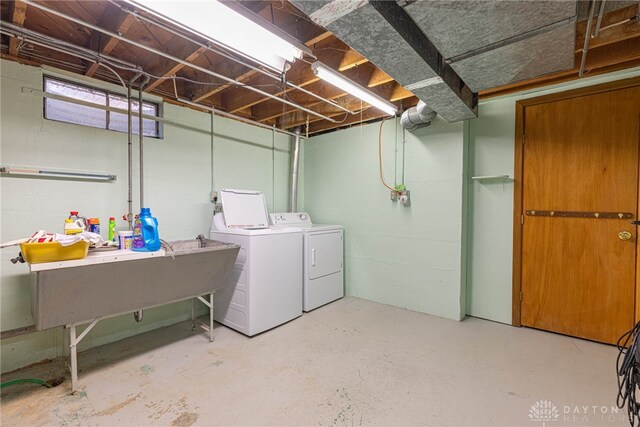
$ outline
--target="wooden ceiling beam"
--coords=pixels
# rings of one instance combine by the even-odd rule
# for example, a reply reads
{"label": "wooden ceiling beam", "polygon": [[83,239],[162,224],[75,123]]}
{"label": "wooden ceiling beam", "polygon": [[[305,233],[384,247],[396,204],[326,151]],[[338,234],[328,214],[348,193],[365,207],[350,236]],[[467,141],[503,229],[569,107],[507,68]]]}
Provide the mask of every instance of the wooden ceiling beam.
{"label": "wooden ceiling beam", "polygon": [[42,62],[35,61],[28,59],[15,56],[0,52],[0,58],[3,59],[17,62],[24,65],[28,65],[36,67],[40,67],[42,66]]}
{"label": "wooden ceiling beam", "polygon": [[[330,130],[347,127],[357,124],[364,124],[370,121],[390,116],[386,113],[373,107],[369,107],[360,114],[355,116],[351,116],[341,123],[334,123],[324,120],[318,121],[309,125],[309,134],[313,134]],[[416,104],[419,100],[415,97],[404,100],[403,103],[403,108],[408,108]]]}
{"label": "wooden ceiling beam", "polygon": [[[150,74],[159,75],[163,78],[157,79],[147,86],[144,90],[146,92],[150,92],[165,81],[169,77],[176,75],[176,73],[185,67],[185,65],[181,63],[175,63],[175,65],[167,70],[165,66],[161,72],[151,70]],[[192,62],[207,51],[207,47],[199,47],[194,50],[192,48],[190,54],[183,59],[188,62]]]}
{"label": "wooden ceiling beam", "polygon": [[[310,116],[305,112],[297,110],[279,120],[279,126],[285,128],[289,128],[305,124],[308,122],[312,123],[325,120],[315,116]],[[395,97],[394,103],[403,106],[406,99],[416,98],[413,94],[395,82],[386,86],[384,93],[378,93],[382,96],[387,99]],[[329,117],[343,116],[346,118],[358,115],[349,115],[343,111],[324,103],[320,102],[312,105],[307,105],[307,107],[314,107],[313,109]],[[352,111],[367,110],[370,106],[364,103],[359,99],[345,94],[345,100],[340,104]]]}
{"label": "wooden ceiling beam", "polygon": [[[125,34],[135,21],[135,17],[112,4],[108,3],[102,15],[98,21],[97,26],[119,34]],[[90,36],[87,48],[105,54],[109,54],[116,46],[119,42],[118,38],[113,38],[97,31],[93,31]],[[90,77],[96,72],[99,67],[98,63],[93,63],[87,67],[85,75]]]}
{"label": "wooden ceiling beam", "polygon": [[394,79],[379,68],[376,68],[369,81],[366,86],[370,88],[393,81]]}
{"label": "wooden ceiling beam", "polygon": [[[332,68],[340,69],[341,67],[346,70],[355,67],[358,63],[362,63],[362,57],[359,55],[351,55],[352,50],[336,39],[325,39],[323,43],[328,41],[323,48],[316,50],[315,53],[319,60]],[[249,92],[244,89],[238,88],[226,93],[228,107],[230,112],[239,111],[253,106],[269,100],[270,99],[254,92]],[[319,80],[315,75],[308,64],[298,60],[287,74],[287,79],[300,87],[305,87]],[[262,89],[276,96],[282,96],[296,90],[290,87],[282,88],[273,87]],[[266,84],[273,84],[274,80],[264,76],[256,76],[256,78],[246,83],[259,86]],[[353,63],[344,60],[347,57],[351,59]]]}
{"label": "wooden ceiling beam", "polygon": [[[327,99],[332,100],[338,103],[342,106],[352,111],[356,110],[360,108],[360,100],[329,84],[323,81],[319,81],[307,87],[310,91]],[[269,122],[279,117],[283,117],[294,113],[299,110],[285,105],[284,109],[282,104],[275,101],[269,101],[252,107],[252,116],[257,120],[263,122]],[[392,80],[384,85],[380,85],[372,92],[394,103],[415,96],[410,92]],[[329,111],[342,111],[327,103],[305,94],[301,92],[294,92],[287,98],[319,113],[324,114]],[[370,73],[363,73],[359,76],[356,74],[350,76],[348,71],[345,75],[355,81],[361,84],[369,80]],[[374,70],[377,69],[371,65],[370,67]],[[362,70],[363,66],[358,69]],[[284,119],[281,121],[288,121]]]}
{"label": "wooden ceiling beam", "polygon": [[[200,102],[225,90],[233,86],[231,83],[225,84],[213,89],[208,88],[197,91],[194,97],[193,102]],[[235,80],[236,82],[241,83],[245,82],[257,73],[257,71],[250,69],[239,76]]]}
{"label": "wooden ceiling beam", "polygon": [[352,68],[356,67],[359,65],[370,62],[368,60],[353,49],[349,49],[344,55],[341,60],[340,64],[338,67],[338,71],[345,71]]}
{"label": "wooden ceiling beam", "polygon": [[[639,12],[640,4],[636,4],[608,13],[603,16],[600,32],[598,37],[592,37],[589,43],[589,49],[593,49],[615,43],[624,40],[637,37],[640,30],[640,21],[636,18]],[[576,37],[575,52],[581,52],[584,44],[586,29],[586,21],[581,21],[576,26]],[[592,26],[592,33],[594,31]]]}
{"label": "wooden ceiling beam", "polygon": [[[253,115],[257,120],[262,121],[269,120],[298,110],[295,108],[274,100],[269,100],[251,107]],[[313,83],[306,86],[306,89],[313,93],[326,99],[333,100],[340,98],[346,95],[344,91],[322,80],[318,80]],[[323,104],[329,106],[329,104],[318,99],[301,91],[296,91],[289,92],[287,99],[299,104],[311,107]],[[368,82],[374,66],[363,66],[345,71],[344,75],[360,84]]]}
{"label": "wooden ceiling beam", "polygon": [[[261,84],[269,84],[275,82],[274,80],[265,76],[261,75],[255,70],[249,70],[237,77],[234,81],[241,83],[247,83],[252,79],[260,79]],[[231,89],[235,85],[227,84],[213,89],[203,89],[197,92],[194,96],[193,102],[199,102],[211,96],[221,92],[227,89]],[[306,44],[310,46],[328,38],[333,37],[331,33],[327,32],[323,32],[323,33],[310,39]],[[261,81],[264,81],[269,80],[267,83]]]}
{"label": "wooden ceiling beam", "polygon": [[333,37],[332,33],[328,31],[326,31],[307,41],[305,44],[310,47],[328,38]]}
{"label": "wooden ceiling beam", "polygon": [[[23,27],[26,17],[27,4],[19,0],[16,0],[11,3],[11,21],[13,24]],[[10,37],[9,44],[9,48],[8,52],[10,56],[17,57],[18,55],[18,50],[19,40],[15,37]]]}

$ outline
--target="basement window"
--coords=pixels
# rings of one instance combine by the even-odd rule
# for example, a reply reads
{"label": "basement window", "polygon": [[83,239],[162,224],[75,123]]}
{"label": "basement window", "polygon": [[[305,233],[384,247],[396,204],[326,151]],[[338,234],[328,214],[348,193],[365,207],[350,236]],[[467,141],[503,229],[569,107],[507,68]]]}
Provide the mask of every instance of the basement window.
{"label": "basement window", "polygon": [[[101,89],[72,82],[56,79],[49,77],[44,77],[44,93],[61,96],[65,98],[44,97],[44,115],[46,119],[127,133],[128,121],[127,114],[106,110],[110,107],[127,110],[127,97]],[[160,138],[160,125],[158,121],[143,118],[143,135],[149,137]],[[143,114],[150,116],[160,117],[160,106],[156,103],[143,101],[142,106]],[[132,99],[132,132],[137,135],[139,130],[138,109],[138,101]]]}

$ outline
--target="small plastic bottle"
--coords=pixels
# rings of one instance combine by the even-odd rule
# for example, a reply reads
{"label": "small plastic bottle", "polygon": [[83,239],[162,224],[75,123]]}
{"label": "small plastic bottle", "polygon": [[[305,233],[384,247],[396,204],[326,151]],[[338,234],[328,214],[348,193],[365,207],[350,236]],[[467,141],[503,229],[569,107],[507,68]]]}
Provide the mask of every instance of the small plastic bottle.
{"label": "small plastic bottle", "polygon": [[99,218],[89,218],[88,223],[89,221],[89,231],[93,233],[100,234],[100,222]]}
{"label": "small plastic bottle", "polygon": [[110,217],[109,220],[109,225],[108,240],[111,241],[115,242],[116,240],[116,234],[115,230],[116,226],[115,219],[114,217]]}

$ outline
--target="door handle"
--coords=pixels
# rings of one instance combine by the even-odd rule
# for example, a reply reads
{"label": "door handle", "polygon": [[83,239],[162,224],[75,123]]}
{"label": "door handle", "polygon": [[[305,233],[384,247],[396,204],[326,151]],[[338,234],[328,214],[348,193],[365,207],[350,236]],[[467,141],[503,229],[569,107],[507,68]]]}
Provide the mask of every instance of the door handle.
{"label": "door handle", "polygon": [[312,266],[315,266],[316,264],[316,249],[312,249],[311,254],[311,262]]}
{"label": "door handle", "polygon": [[618,236],[621,240],[626,241],[631,239],[632,237],[632,233],[628,231],[620,231],[618,234]]}

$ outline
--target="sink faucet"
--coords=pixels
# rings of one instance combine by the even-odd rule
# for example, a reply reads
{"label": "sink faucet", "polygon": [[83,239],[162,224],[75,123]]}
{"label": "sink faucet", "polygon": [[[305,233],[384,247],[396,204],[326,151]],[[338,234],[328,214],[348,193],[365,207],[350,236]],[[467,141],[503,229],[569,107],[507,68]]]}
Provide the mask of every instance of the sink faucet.
{"label": "sink faucet", "polygon": [[207,239],[206,238],[203,234],[199,234],[196,239],[199,240],[200,244],[201,249],[202,248],[206,247],[206,243]]}

